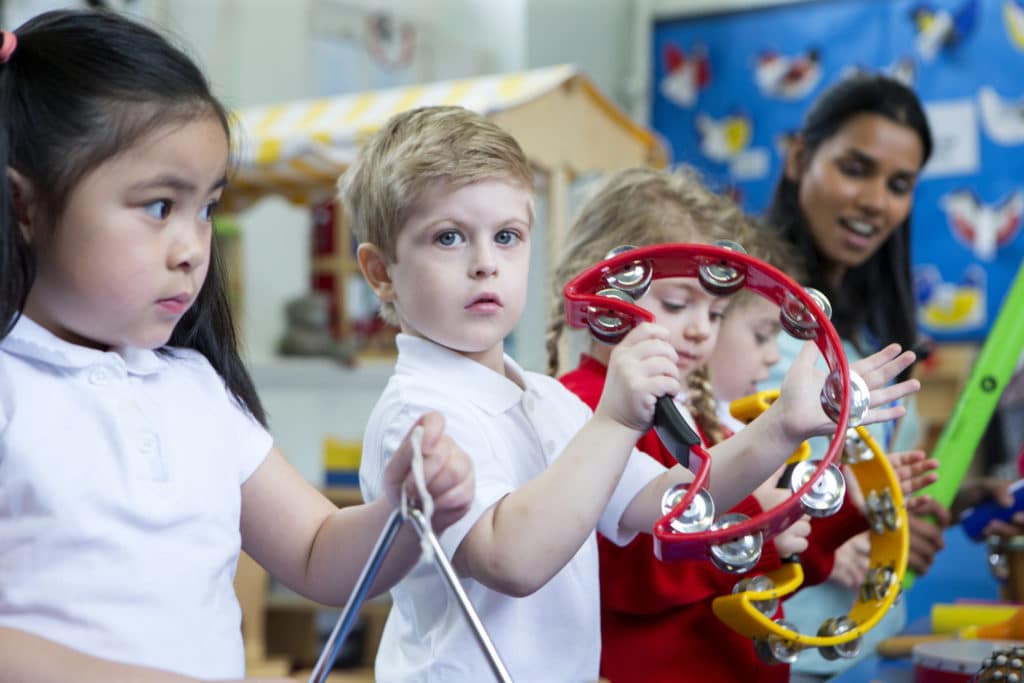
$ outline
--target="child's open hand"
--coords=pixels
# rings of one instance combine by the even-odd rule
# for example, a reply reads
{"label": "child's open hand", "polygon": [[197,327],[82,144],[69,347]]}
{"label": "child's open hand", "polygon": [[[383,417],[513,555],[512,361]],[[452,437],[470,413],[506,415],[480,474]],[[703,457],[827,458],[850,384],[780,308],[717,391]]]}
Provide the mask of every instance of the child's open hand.
{"label": "child's open hand", "polygon": [[901,491],[905,495],[914,493],[937,481],[938,475],[936,471],[939,466],[938,460],[927,458],[923,450],[889,453],[887,457],[901,485]]}
{"label": "child's open hand", "polygon": [[440,532],[461,518],[468,510],[475,494],[475,485],[472,463],[469,458],[444,431],[444,418],[440,413],[430,412],[421,417],[407,435],[387,465],[384,475],[384,490],[389,502],[397,507],[400,503],[403,486],[410,501],[418,501],[418,494],[411,468],[413,453],[412,432],[418,424],[423,427],[421,447],[423,459],[423,471],[427,490],[433,500],[432,526],[436,532]]}
{"label": "child's open hand", "polygon": [[663,327],[650,323],[643,323],[631,331],[614,349],[610,358],[605,386],[594,414],[611,419],[628,428],[642,433],[648,430],[652,422],[656,399],[664,395],[675,395],[680,391],[679,372],[676,364],[678,357],[668,338],[668,332]]}
{"label": "child's open hand", "polygon": [[[809,342],[804,345],[784,379],[778,401],[783,412],[783,429],[797,442],[813,436],[834,434],[835,425],[825,414],[820,404],[820,394],[827,373],[814,367],[818,354],[817,346]],[[889,383],[914,362],[915,356],[912,351],[902,351],[898,344],[891,344],[883,349],[849,365],[865,382],[870,392],[870,407],[860,424],[865,425],[901,417],[905,412],[904,406],[890,405],[894,401],[918,390],[921,384],[913,379],[893,384]]]}

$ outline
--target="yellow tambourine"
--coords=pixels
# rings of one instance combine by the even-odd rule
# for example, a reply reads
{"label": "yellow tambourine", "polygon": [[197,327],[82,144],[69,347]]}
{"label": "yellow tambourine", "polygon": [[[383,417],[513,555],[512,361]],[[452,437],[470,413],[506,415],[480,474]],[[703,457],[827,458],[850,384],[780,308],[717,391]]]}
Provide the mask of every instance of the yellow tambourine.
{"label": "yellow tambourine", "polygon": [[[803,571],[798,561],[784,561],[783,566],[771,572],[744,578],[737,582],[731,595],[718,597],[713,602],[713,610],[722,621],[738,632],[754,639],[757,653],[768,663],[793,663],[802,650],[817,647],[825,659],[850,658],[859,654],[862,635],[876,625],[898,596],[909,554],[909,531],[900,483],[887,457],[864,427],[848,429],[842,461],[853,474],[864,497],[870,532],[870,568],[849,614],[826,619],[815,635],[801,634],[786,620],[772,620],[781,598],[794,592],[803,582]],[[765,410],[778,396],[778,390],[762,392],[733,402],[729,409],[740,420],[749,421]],[[799,462],[809,456],[809,448],[805,442],[789,461],[798,468],[793,476],[800,478]]]}

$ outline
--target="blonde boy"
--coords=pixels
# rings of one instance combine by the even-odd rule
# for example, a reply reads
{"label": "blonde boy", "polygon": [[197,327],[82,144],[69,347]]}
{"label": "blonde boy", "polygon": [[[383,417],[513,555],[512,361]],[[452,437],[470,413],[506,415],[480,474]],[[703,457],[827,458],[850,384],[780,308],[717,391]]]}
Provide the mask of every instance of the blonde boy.
{"label": "blonde boy", "polygon": [[[677,357],[661,327],[648,324],[635,328],[611,353],[606,391],[594,413],[554,379],[522,370],[503,350],[503,340],[519,320],[525,301],[533,219],[532,172],[515,139],[482,117],[459,107],[430,107],[398,114],[372,137],[342,182],[342,196],[359,244],[358,257],[363,274],[381,300],[385,317],[401,326],[395,372],[370,417],[364,440],[360,485],[368,501],[380,497],[383,468],[415,417],[430,409],[446,416],[446,431],[475,462],[477,492],[470,511],[439,538],[515,681],[554,682],[597,680],[600,647],[596,529],[620,544],[652,528],[664,490],[691,477],[680,466],[668,471],[648,457],[630,458],[633,445],[650,426],[656,397],[679,392]],[[377,658],[378,681],[485,681],[493,676],[456,603],[430,566],[421,565],[391,591],[394,601]],[[808,433],[828,432],[828,424],[818,406],[812,352],[803,354],[801,369],[809,382],[793,380],[765,416],[715,450],[714,498],[727,509],[765,479]],[[861,373],[872,387],[889,380],[913,359],[894,350]],[[875,392],[883,403],[916,387],[909,383]],[[886,419],[894,413],[880,409],[873,417]]]}

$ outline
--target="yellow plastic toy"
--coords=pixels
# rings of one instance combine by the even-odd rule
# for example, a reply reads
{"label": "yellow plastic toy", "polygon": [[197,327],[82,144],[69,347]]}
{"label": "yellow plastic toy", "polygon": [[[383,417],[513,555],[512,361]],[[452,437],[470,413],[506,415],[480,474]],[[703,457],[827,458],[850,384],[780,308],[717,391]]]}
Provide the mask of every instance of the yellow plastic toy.
{"label": "yellow plastic toy", "polygon": [[[898,596],[908,560],[909,534],[904,501],[899,481],[884,452],[862,426],[848,430],[842,461],[853,474],[863,494],[870,528],[870,569],[849,614],[827,619],[814,635],[800,633],[788,621],[771,619],[781,598],[796,591],[803,581],[803,571],[798,561],[786,561],[780,568],[768,573],[743,578],[735,585],[733,594],[713,600],[713,611],[725,623],[738,632],[754,639],[757,653],[768,663],[793,663],[803,649],[818,648],[824,658],[854,657],[859,654],[862,635],[876,625]],[[729,409],[737,419],[748,422],[761,413],[778,397],[778,390],[762,392],[733,402]],[[795,463],[810,456],[809,446],[805,442],[788,462]]]}

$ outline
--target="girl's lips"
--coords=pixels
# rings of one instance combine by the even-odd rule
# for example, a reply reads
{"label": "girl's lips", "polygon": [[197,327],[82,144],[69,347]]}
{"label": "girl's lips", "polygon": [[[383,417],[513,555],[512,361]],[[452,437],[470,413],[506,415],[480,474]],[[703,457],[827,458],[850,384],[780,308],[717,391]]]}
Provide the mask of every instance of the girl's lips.
{"label": "girl's lips", "polygon": [[188,308],[191,297],[185,294],[163,299],[157,301],[158,306],[168,312],[177,315],[182,313]]}

